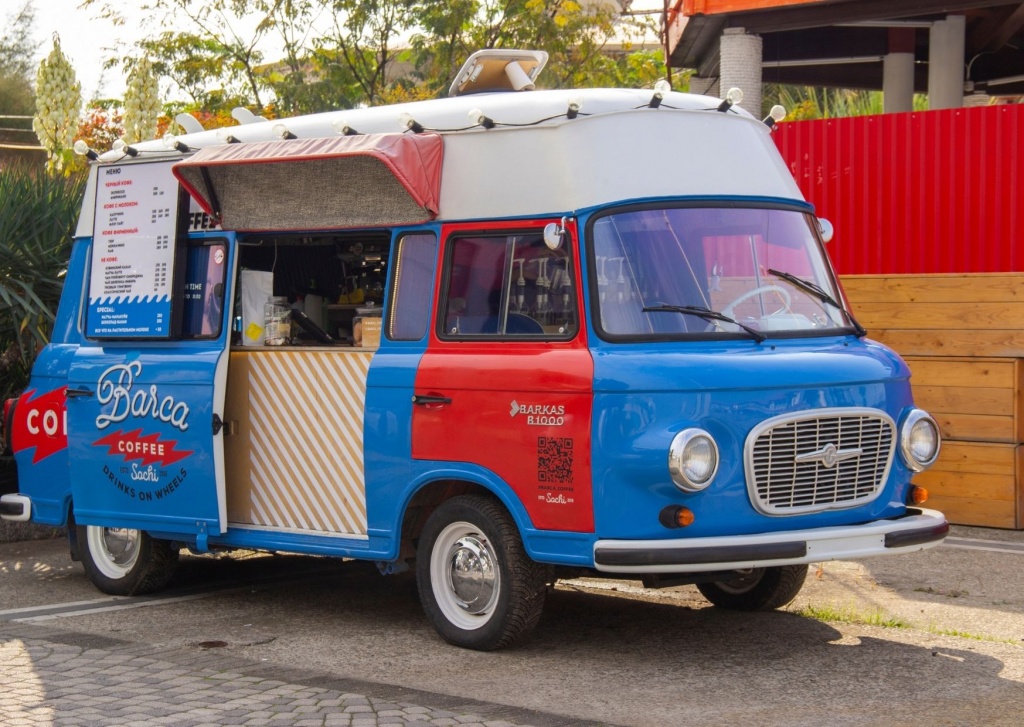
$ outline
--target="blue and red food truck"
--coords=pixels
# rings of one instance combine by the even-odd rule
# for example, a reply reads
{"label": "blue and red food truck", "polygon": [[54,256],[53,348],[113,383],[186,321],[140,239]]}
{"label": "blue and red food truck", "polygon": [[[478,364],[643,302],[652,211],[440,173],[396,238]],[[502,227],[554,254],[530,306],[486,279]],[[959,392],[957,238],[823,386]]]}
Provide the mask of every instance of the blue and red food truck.
{"label": "blue and red food truck", "polygon": [[[28,390],[5,406],[5,435],[17,461],[18,489],[1,498],[3,518],[68,527],[72,554],[100,590],[118,595],[150,592],[167,584],[180,550],[260,549],[372,560],[386,573],[414,568],[425,613],[444,640],[473,649],[498,649],[525,635],[539,620],[548,586],[570,573],[641,579],[651,587],[694,583],[715,606],[740,609],[778,608],[795,598],[811,562],[913,551],[940,543],[949,528],[942,514],[919,507],[927,494],[910,479],[935,461],[940,446],[936,423],[913,403],[907,367],[894,352],[868,339],[852,315],[824,249],[823,229],[778,155],[767,125],[726,101],[664,90],[496,91],[496,87],[532,88],[543,54],[490,51],[475,55],[456,79],[450,98],[271,121],[254,118],[228,130],[196,132],[112,150],[93,163],[51,342],[38,356]],[[263,305],[272,297],[296,320],[283,345],[267,345]]]}

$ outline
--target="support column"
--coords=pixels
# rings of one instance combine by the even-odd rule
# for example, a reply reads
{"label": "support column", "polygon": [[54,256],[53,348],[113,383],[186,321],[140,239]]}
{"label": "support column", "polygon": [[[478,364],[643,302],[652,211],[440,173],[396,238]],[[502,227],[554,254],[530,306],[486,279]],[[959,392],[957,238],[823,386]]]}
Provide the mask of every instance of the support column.
{"label": "support column", "polygon": [[909,112],[913,110],[913,96],[915,87],[914,60],[915,30],[907,28],[890,28],[888,53],[883,59],[883,113]]}
{"label": "support column", "polygon": [[738,87],[744,92],[744,98],[740,106],[760,119],[762,95],[762,67],[763,63],[762,40],[760,36],[748,34],[741,28],[727,28],[722,35],[720,49],[720,93],[725,94],[731,87]]}
{"label": "support column", "polygon": [[716,97],[720,97],[719,82],[719,78],[691,76],[690,81],[690,92],[696,94],[707,95]]}
{"label": "support column", "polygon": [[944,20],[935,22],[930,32],[929,45],[929,81],[928,85],[929,107],[932,110],[962,107],[963,103],[966,22],[964,15],[950,15]]}

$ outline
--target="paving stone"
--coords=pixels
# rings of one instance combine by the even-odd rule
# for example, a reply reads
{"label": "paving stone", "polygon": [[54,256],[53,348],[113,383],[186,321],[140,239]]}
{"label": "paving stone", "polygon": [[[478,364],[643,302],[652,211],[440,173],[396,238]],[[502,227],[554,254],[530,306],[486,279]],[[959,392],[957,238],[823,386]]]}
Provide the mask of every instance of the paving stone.
{"label": "paving stone", "polygon": [[[272,667],[251,663],[229,652],[212,655],[190,647],[178,648],[163,645],[125,644],[107,649],[75,647],[7,634],[18,627],[3,626],[0,648],[4,647],[3,638],[18,639],[23,645],[12,656],[4,651],[3,697],[0,701],[0,726],[5,727],[90,727],[101,724],[122,727],[190,727],[241,725],[249,727],[401,727],[516,727],[508,721],[485,722],[473,714],[458,718],[451,712],[375,698],[366,694],[321,688],[272,678]],[[302,680],[303,670],[284,670],[287,679]],[[321,684],[324,675],[314,675]]]}

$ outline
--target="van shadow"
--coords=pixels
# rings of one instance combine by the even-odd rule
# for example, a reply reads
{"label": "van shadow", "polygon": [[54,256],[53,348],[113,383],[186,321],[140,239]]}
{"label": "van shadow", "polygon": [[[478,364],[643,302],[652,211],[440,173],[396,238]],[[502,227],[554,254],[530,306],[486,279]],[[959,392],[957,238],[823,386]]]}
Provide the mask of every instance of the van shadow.
{"label": "van shadow", "polygon": [[[1024,650],[1008,644],[978,643],[906,629],[830,624],[784,611],[744,613],[725,611],[696,602],[654,602],[613,594],[557,588],[549,592],[544,614],[533,634],[513,648],[491,653],[470,652],[443,643],[422,613],[412,573],[381,577],[372,564],[290,556],[236,560],[187,559],[174,587],[187,587],[188,582],[261,577],[282,573],[300,577],[295,585],[253,589],[218,603],[218,614],[243,614],[267,635],[278,635],[271,658],[287,658],[282,644],[315,645],[327,654],[346,653],[344,663],[304,651],[305,662],[336,674],[445,693],[456,687],[462,697],[495,702],[495,679],[500,680],[500,702],[576,715],[583,701],[593,713],[620,724],[736,724],[756,719],[759,724],[1018,724],[1006,719],[1024,710]],[[621,712],[629,705],[642,705],[643,717],[636,721]]]}

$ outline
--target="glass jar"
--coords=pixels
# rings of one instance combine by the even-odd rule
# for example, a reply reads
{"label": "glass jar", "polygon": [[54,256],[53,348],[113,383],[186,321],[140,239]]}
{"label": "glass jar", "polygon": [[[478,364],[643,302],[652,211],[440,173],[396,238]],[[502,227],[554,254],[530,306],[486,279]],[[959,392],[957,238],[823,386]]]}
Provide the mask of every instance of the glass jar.
{"label": "glass jar", "polygon": [[271,297],[264,307],[264,346],[276,346],[285,345],[289,342],[290,334],[290,310],[286,296]]}

